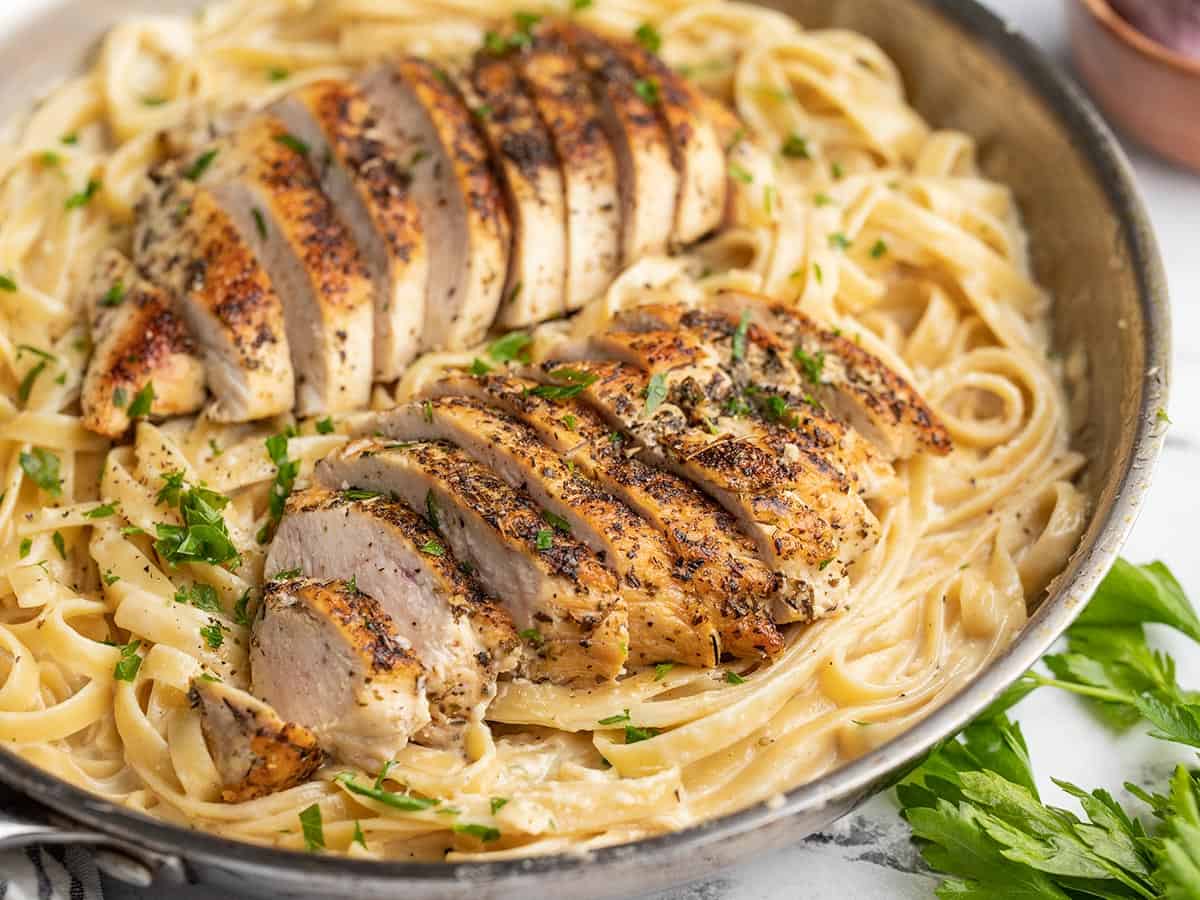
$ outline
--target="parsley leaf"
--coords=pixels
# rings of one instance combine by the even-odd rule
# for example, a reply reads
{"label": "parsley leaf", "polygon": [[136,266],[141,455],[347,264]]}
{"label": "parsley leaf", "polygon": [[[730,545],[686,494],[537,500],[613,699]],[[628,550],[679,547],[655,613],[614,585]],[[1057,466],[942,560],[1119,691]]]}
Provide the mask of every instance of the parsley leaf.
{"label": "parsley leaf", "polygon": [[667,396],[666,375],[660,372],[652,376],[646,389],[644,415],[651,416],[665,400]]}
{"label": "parsley leaf", "polygon": [[322,814],[320,806],[315,803],[302,810],[298,815],[306,847],[310,851],[324,849],[326,845],[324,840]]}
{"label": "parsley leaf", "polygon": [[487,355],[497,362],[504,363],[515,361],[527,361],[528,356],[527,351],[532,339],[526,332],[512,332],[493,342],[487,349]]}
{"label": "parsley leaf", "polygon": [[535,547],[540,551],[548,550],[552,548],[553,544],[553,531],[550,529],[539,529],[535,537]]}
{"label": "parsley leaf", "polygon": [[453,826],[453,832],[461,834],[466,834],[476,838],[485,843],[498,840],[501,836],[501,832],[497,829],[493,827],[476,824],[458,824]]}
{"label": "parsley leaf", "polygon": [[569,367],[561,367],[549,373],[549,377],[560,383],[542,384],[532,388],[528,388],[523,392],[525,396],[535,396],[556,401],[560,401],[573,398],[598,380],[598,376],[592,373]]}
{"label": "parsley leaf", "polygon": [[101,182],[95,179],[90,179],[87,183],[83,191],[72,195],[65,201],[65,208],[69,210],[81,208],[87,205],[99,191],[101,187]]}
{"label": "parsley leaf", "polygon": [[131,419],[150,416],[153,403],[156,397],[153,382],[149,380],[143,388],[136,393],[128,408],[127,413]]}
{"label": "parsley leaf", "polygon": [[184,173],[184,177],[193,182],[199,181],[210,166],[217,156],[219,151],[216,149],[210,149],[199,156],[193,163]]}
{"label": "parsley leaf", "polygon": [[29,452],[21,452],[19,456],[19,463],[23,471],[44,491],[53,496],[60,496],[62,492],[62,480],[59,474],[60,470],[60,462],[58,457],[50,451],[35,447]]}
{"label": "parsley leaf", "polygon": [[331,417],[327,417],[317,421],[315,424],[315,429],[318,434],[324,435],[333,433],[335,429],[334,423]]}
{"label": "parsley leaf", "polygon": [[276,467],[276,473],[268,499],[268,521],[259,532],[257,539],[261,545],[269,541],[282,517],[287,500],[293,489],[300,466],[299,461],[288,459],[288,443],[293,431],[290,428],[267,439],[265,444],[268,455]]}
{"label": "parsley leaf", "polygon": [[660,734],[660,730],[654,727],[643,727],[627,724],[625,727],[625,743],[630,744],[637,743],[654,737]]}
{"label": "parsley leaf", "polygon": [[310,149],[309,145],[292,134],[288,133],[274,135],[274,141],[286,147],[296,153],[302,156],[308,156]]}
{"label": "parsley leaf", "polygon": [[622,713],[611,716],[598,720],[598,724],[606,726],[630,722],[630,714],[628,709],[624,709]]}
{"label": "parsley leaf", "polygon": [[658,53],[662,45],[662,38],[658,31],[649,23],[643,23],[636,30],[634,34],[636,39],[645,49],[651,53]]}
{"label": "parsley leaf", "polygon": [[748,331],[751,321],[751,311],[747,309],[742,312],[739,322],[733,334],[732,341],[732,350],[731,354],[734,361],[740,361],[745,358],[747,347],[747,339]]}
{"label": "parsley leaf", "polygon": [[224,641],[224,627],[217,620],[212,620],[209,625],[200,628],[200,634],[210,649],[215,650],[219,649],[222,645]]}
{"label": "parsley leaf", "polygon": [[138,671],[142,662],[142,657],[136,653],[141,644],[141,640],[135,640],[119,647],[120,656],[114,667],[114,680],[131,682],[135,680]]}
{"label": "parsley leaf", "polygon": [[782,143],[780,152],[786,157],[796,159],[811,159],[810,152],[808,148],[807,140],[792,131]]}
{"label": "parsley leaf", "polygon": [[164,560],[173,565],[183,562],[206,562],[216,566],[236,560],[240,565],[240,556],[230,537],[222,512],[229,502],[229,498],[202,486],[185,488],[182,473],[168,473],[164,477],[164,487],[159,491],[157,502],[178,505],[183,525],[156,524],[155,550]]}
{"label": "parsley leaf", "polygon": [[345,772],[335,777],[334,781],[354,794],[372,799],[396,809],[408,812],[418,812],[427,810],[440,804],[440,800],[423,798],[404,793],[391,792],[383,789],[378,785],[383,782],[377,782],[376,787],[368,787],[358,784],[353,773]]}
{"label": "parsley leaf", "polygon": [[660,88],[658,80],[654,78],[637,79],[633,85],[634,90],[638,97],[647,104],[652,106],[657,105],[660,101]]}

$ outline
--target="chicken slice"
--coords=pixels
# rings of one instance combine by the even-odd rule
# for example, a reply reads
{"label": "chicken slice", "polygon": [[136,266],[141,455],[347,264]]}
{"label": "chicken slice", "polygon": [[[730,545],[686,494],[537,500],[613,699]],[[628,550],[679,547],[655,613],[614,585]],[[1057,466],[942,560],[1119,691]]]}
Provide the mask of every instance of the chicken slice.
{"label": "chicken slice", "polygon": [[139,204],[135,240],[135,264],[155,283],[172,295],[203,355],[208,383],[215,399],[207,414],[217,422],[241,422],[270,417],[291,410],[294,399],[293,369],[284,322],[283,305],[264,269],[232,220],[208,189],[198,188],[190,175],[198,176],[207,153],[190,162],[184,171],[167,165],[152,172],[152,188]]}
{"label": "chicken slice", "polygon": [[616,155],[606,135],[599,110],[592,96],[589,77],[566,47],[552,40],[539,40],[531,50],[515,57],[525,84],[553,140],[564,182],[566,213],[567,267],[565,288],[566,310],[574,310],[604,293],[618,273],[621,263],[621,202]]}
{"label": "chicken slice", "polygon": [[783,638],[762,609],[776,589],[776,578],[759,558],[755,544],[743,533],[731,515],[683,479],[642,462],[611,439],[614,433],[590,408],[572,401],[556,402],[533,393],[538,383],[513,377],[492,375],[483,377],[450,376],[430,385],[426,394],[437,397],[470,396],[490,404],[532,428],[546,445],[627,505],[665,537],[676,556],[675,577],[712,604],[724,651],[738,657],[775,654],[783,648]]}
{"label": "chicken slice", "polygon": [[482,53],[467,76],[462,79],[463,91],[474,112],[501,176],[512,224],[512,250],[498,323],[507,328],[521,327],[558,316],[565,312],[564,296],[566,267],[566,219],[563,177],[551,138],[541,121],[531,98],[526,94],[511,61]]}
{"label": "chicken slice", "polygon": [[386,382],[398,377],[419,351],[429,275],[428,250],[422,220],[411,186],[413,177],[407,165],[418,148],[386,133],[359,87],[341,79],[311,83],[289,94],[271,108],[292,135],[308,146],[323,188],[357,244],[373,284],[374,318],[374,378]]}
{"label": "chicken slice", "polygon": [[604,127],[617,160],[622,218],[622,259],[628,264],[645,256],[664,253],[673,232],[679,182],[666,129],[657,116],[654,106],[658,99],[655,89],[639,77],[612,45],[593,32],[569,22],[560,22],[549,27],[545,33],[569,46],[591,77],[595,97]]}
{"label": "chicken slice", "polygon": [[908,458],[923,450],[939,455],[948,454],[953,448],[947,431],[914,388],[880,359],[835,331],[827,329],[798,311],[756,295],[729,292],[721,295],[713,302],[715,308],[739,317],[747,313],[750,321],[759,322],[783,342],[792,346],[797,357],[809,361],[815,377],[811,386],[817,400],[835,416],[866,437],[887,459]]}
{"label": "chicken slice", "polygon": [[438,537],[425,520],[402,503],[368,492],[337,492],[315,487],[292,494],[266,560],[267,573],[298,570],[305,576],[318,579],[353,579],[357,588],[375,599],[395,624],[399,643],[409,647],[425,669],[432,723],[414,738],[418,744],[445,746],[461,735],[461,726],[473,718],[482,718],[483,709],[495,694],[497,674],[514,669],[518,640],[509,615],[479,589],[472,579],[462,573],[452,554],[434,555],[422,550],[438,543]]}
{"label": "chicken slice", "polygon": [[334,489],[348,487],[389,492],[413,507],[434,509],[441,540],[423,551],[435,555],[450,550],[459,561],[470,564],[484,586],[506,606],[528,647],[524,674],[534,679],[577,684],[602,683],[618,676],[628,654],[627,614],[614,577],[581,542],[550,524],[534,503],[457,449],[442,443],[385,443],[360,439],[333,453],[318,465],[317,478]]}
{"label": "chicken slice", "polygon": [[609,44],[642,83],[651,85],[657,100],[655,108],[669,137],[672,158],[679,180],[678,199],[675,208],[673,246],[693,243],[720,226],[724,217],[729,193],[726,159],[723,144],[707,109],[709,104],[716,105],[657,56],[635,42],[622,39],[610,39]]}
{"label": "chicken slice", "polygon": [[274,707],[284,719],[304,724],[340,760],[374,772],[407,745],[409,738],[430,722],[422,665],[400,642],[395,624],[375,600],[350,583],[289,577],[272,580],[265,588],[259,612],[251,627],[250,660],[253,692]]}
{"label": "chicken slice", "polygon": [[327,757],[312,731],[293,722],[284,722],[271,706],[248,693],[217,680],[210,680],[202,676],[191,680],[188,695],[191,706],[199,711],[202,735],[222,782],[222,800],[232,803],[248,801],[305,783],[320,767]]}
{"label": "chicken slice", "polygon": [[501,189],[492,171],[487,145],[476,132],[472,117],[448,74],[434,65],[411,57],[369,70],[360,83],[388,132],[416,150],[408,163],[412,176],[412,195],[422,214],[429,256],[429,270],[423,339],[424,349],[459,349],[479,342],[496,317],[506,279],[510,243],[510,226]]}
{"label": "chicken slice", "polygon": [[311,148],[289,132],[281,120],[265,114],[244,124],[233,136],[212,148],[219,151],[203,181],[231,218],[264,267],[281,298],[296,381],[296,410],[299,415],[338,412],[366,406],[372,383],[373,317],[372,284],[354,241],[321,188],[320,182],[308,158]]}
{"label": "chicken slice", "polygon": [[[643,457],[693,482],[728,511],[755,542],[762,557],[781,578],[775,612],[776,622],[807,620],[827,614],[841,604],[847,590],[846,568],[878,540],[878,522],[872,512],[827,459],[792,444],[786,430],[742,418],[699,424],[687,408],[696,399],[709,400],[716,391],[690,377],[677,381],[665,378],[666,400],[652,412],[646,411],[650,378],[621,363],[573,363],[576,373],[596,380],[585,386],[580,396],[599,411],[611,427],[626,431]],[[547,363],[551,377],[560,368],[557,363]]]}
{"label": "chicken slice", "polygon": [[441,440],[453,443],[552,514],[619,576],[619,591],[628,609],[631,664],[645,665],[668,660],[701,667],[718,665],[721,657],[720,639],[703,602],[675,581],[670,551],[661,535],[623,504],[580,474],[538,438],[533,430],[477,401],[460,397],[408,404],[370,418],[357,431],[403,441]]}
{"label": "chicken slice", "polygon": [[87,292],[86,304],[90,321],[93,348],[82,384],[81,403],[85,428],[116,439],[131,425],[127,407],[146,386],[152,384],[153,400],[149,412],[156,417],[186,414],[197,411],[205,401],[205,374],[196,345],[165,294],[141,278],[129,261],[118,252],[110,249],[102,254]]}

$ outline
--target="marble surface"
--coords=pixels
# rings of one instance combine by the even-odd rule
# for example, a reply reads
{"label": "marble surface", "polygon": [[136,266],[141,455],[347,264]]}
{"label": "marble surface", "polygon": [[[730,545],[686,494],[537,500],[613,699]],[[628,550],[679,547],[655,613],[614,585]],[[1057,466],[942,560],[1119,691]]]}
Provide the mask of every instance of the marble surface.
{"label": "marble surface", "polygon": [[[1200,228],[1200,178],[1158,160],[1122,136],[1132,160],[1165,258],[1173,304],[1175,345],[1171,415],[1173,422],[1155,481],[1124,555],[1135,561],[1166,560],[1184,585],[1200,600],[1200,559],[1187,517],[1200,506],[1200,476],[1189,467],[1200,464],[1200,346],[1190,338],[1200,333],[1200,253],[1196,250]],[[654,896],[656,900],[773,900],[792,897],[903,900],[931,897],[936,880],[925,872],[889,797],[878,797],[830,829],[796,847],[759,858],[710,879]],[[1161,784],[1174,764],[1186,755],[1136,733],[1116,738],[1093,721],[1072,697],[1043,691],[1024,702],[1018,710],[1045,797],[1069,805],[1049,780],[1052,775],[1089,787],[1104,786],[1119,794],[1123,781]],[[1057,0],[984,0],[1066,66],[1062,6]],[[1200,655],[1193,646],[1163,635],[1163,645],[1176,654],[1183,682],[1200,685]],[[0,6],[0,22],[45,4],[48,0],[6,0]],[[154,895],[108,882],[105,895],[116,900],[143,900]],[[172,900],[217,900],[217,895],[197,889],[171,889]]]}

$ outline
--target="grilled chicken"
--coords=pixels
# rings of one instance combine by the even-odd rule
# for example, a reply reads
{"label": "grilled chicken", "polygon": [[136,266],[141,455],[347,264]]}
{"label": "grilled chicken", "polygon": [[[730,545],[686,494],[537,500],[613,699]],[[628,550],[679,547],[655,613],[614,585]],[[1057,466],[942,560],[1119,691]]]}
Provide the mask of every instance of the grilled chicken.
{"label": "grilled chicken", "polygon": [[358,86],[346,81],[328,80],[309,84],[285,96],[271,110],[307,148],[323,187],[356,243],[372,279],[374,306],[374,373],[376,380],[389,381],[398,377],[420,348],[429,272],[425,231],[411,186],[412,176],[408,166],[417,148],[394,137],[389,140]]}
{"label": "grilled chicken", "polygon": [[283,718],[304,724],[338,759],[373,772],[395,756],[430,720],[421,663],[400,642],[394,623],[375,600],[343,581],[319,581],[290,577],[271,581],[265,588],[259,612],[251,628],[250,659],[253,692],[273,706]]}
{"label": "grilled chicken", "polygon": [[245,692],[220,681],[198,677],[191,680],[188,696],[190,703],[200,714],[201,730],[210,755],[222,781],[222,799],[230,803],[250,800],[305,783],[320,767],[327,756],[310,730],[292,722],[284,722],[268,704]]}
{"label": "grilled chicken", "polygon": [[677,171],[672,161],[671,147],[665,127],[656,114],[655,104],[659,101],[657,83],[642,80],[613,46],[593,32],[568,22],[550,26],[545,32],[568,45],[590,75],[602,123],[615,154],[618,168],[622,224],[622,259],[629,263],[645,256],[664,253],[673,232],[679,183]]}
{"label": "grilled chicken", "polygon": [[762,608],[775,590],[776,578],[758,558],[755,545],[740,530],[734,519],[687,481],[626,454],[622,445],[611,440],[614,433],[591,409],[573,401],[558,402],[533,394],[538,384],[522,379],[494,375],[485,377],[449,376],[428,387],[427,394],[434,397],[470,396],[494,406],[531,428],[551,450],[627,505],[665,537],[676,557],[674,577],[707,601],[715,611],[714,620],[720,631],[722,650],[736,657],[772,655],[782,649],[783,639]]}
{"label": "grilled chicken", "polygon": [[103,253],[88,290],[87,303],[93,349],[83,381],[81,398],[84,426],[93,431],[114,438],[124,434],[130,423],[128,408],[137,395],[152,384],[153,400],[148,412],[156,417],[192,413],[199,409],[205,400],[205,376],[196,345],[166,295],[142,279],[124,255],[112,250]]}
{"label": "grilled chicken", "polygon": [[562,172],[549,134],[510,61],[482,53],[463,82],[463,89],[491,151],[505,189],[512,225],[512,244],[503,302],[497,322],[504,327],[519,327],[552,318],[565,312],[564,299],[566,264],[565,202]]}
{"label": "grilled chicken", "polygon": [[283,305],[264,269],[228,214],[205,187],[195,184],[210,157],[207,153],[187,162],[184,168],[165,166],[152,172],[153,187],[139,204],[134,261],[153,283],[172,294],[194,338],[202,350],[209,388],[216,398],[208,413],[217,422],[240,422],[270,417],[292,409],[294,397],[292,364],[284,323]]}
{"label": "grilled chicken", "polygon": [[490,164],[487,146],[476,132],[473,117],[447,74],[434,65],[412,57],[368,71],[361,84],[388,132],[415,150],[408,164],[412,177],[412,197],[422,212],[429,257],[429,272],[423,338],[426,349],[455,349],[477,343],[494,321],[502,298],[510,240],[510,227],[503,196]]}
{"label": "grilled chicken", "polygon": [[717,666],[721,657],[719,637],[704,603],[674,579],[672,555],[662,536],[617,499],[596,486],[541,441],[533,430],[477,401],[458,397],[409,404],[375,417],[360,426],[359,431],[399,440],[442,440],[452,442],[553,515],[618,575],[620,592],[628,609],[631,664],[643,665],[668,660],[698,666]]}
{"label": "grilled chicken", "polygon": [[613,39],[610,44],[640,81],[654,85],[656,101],[654,105],[669,139],[672,158],[678,176],[679,188],[674,220],[673,247],[694,242],[720,226],[725,215],[729,190],[724,145],[713,123],[714,114],[721,111],[716,102],[710,100],[658,57],[633,41]]}
{"label": "grilled chicken", "polygon": [[878,450],[888,458],[907,458],[922,450],[941,455],[951,452],[951,444],[948,433],[913,387],[876,357],[834,331],[824,328],[802,313],[758,296],[731,292],[721,295],[715,307],[732,315],[748,314],[750,321],[759,322],[785,342],[804,354],[804,358],[823,361],[812,390],[822,405],[874,443]]}
{"label": "grilled chicken", "polygon": [[300,570],[303,575],[317,579],[352,578],[358,589],[375,598],[396,626],[399,642],[410,647],[424,668],[432,723],[414,738],[420,744],[443,746],[458,736],[461,725],[474,715],[494,696],[497,675],[515,667],[516,632],[506,612],[482,593],[449,553],[435,555],[425,551],[440,542],[427,522],[402,503],[369,493],[342,493],[316,487],[292,494],[267,558],[266,572]]}
{"label": "grilled chicken", "polygon": [[621,203],[616,155],[604,131],[602,116],[592,96],[590,79],[566,46],[552,39],[540,39],[531,50],[515,57],[527,89],[551,135],[562,170],[565,191],[567,258],[565,294],[567,310],[574,310],[603,293],[615,277],[621,264]]}
{"label": "grilled chicken", "polygon": [[308,159],[310,148],[293,135],[281,121],[271,116],[261,116],[248,122],[229,139],[214,147],[218,152],[204,181],[259,259],[281,299],[295,374],[296,412],[301,415],[345,411],[367,405],[372,381],[373,316],[372,285],[353,239],[337,215]]}
{"label": "grilled chicken", "polygon": [[423,550],[434,556],[449,549],[458,560],[471,566],[484,586],[507,607],[528,648],[524,673],[534,679],[576,684],[601,683],[619,675],[628,654],[627,614],[615,579],[586,546],[550,523],[528,497],[518,493],[461,451],[443,443],[386,443],[360,439],[324,459],[317,467],[317,478],[332,489],[355,488],[389,492],[416,508],[433,508],[441,540]]}

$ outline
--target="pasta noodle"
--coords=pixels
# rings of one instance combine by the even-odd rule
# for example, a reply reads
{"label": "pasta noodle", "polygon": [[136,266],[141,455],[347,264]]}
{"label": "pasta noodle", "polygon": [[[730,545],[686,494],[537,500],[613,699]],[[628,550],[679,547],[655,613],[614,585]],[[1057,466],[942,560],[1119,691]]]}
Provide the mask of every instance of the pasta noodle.
{"label": "pasta noodle", "polygon": [[[79,292],[100,250],[129,244],[134,206],[148,168],[163,150],[158,135],[246,105],[259,106],[308,80],[345,73],[388,51],[450,56],[477,48],[487,28],[526,5],[502,0],[225,0],[191,19],[154,17],[126,21],[107,35],[94,68],[58,88],[16,127],[0,152],[0,481],[0,741],[65,780],[155,817],[254,842],[303,848],[298,812],[319,803],[329,849],[376,858],[495,858],[600,846],[657,834],[773,797],[877,746],[929,713],[1003,650],[1082,533],[1088,502],[1074,484],[1085,460],[1069,448],[1070,425],[1061,367],[1049,354],[1048,297],[1030,273],[1021,223],[1010,190],[980,175],[969,136],[932,129],[906,102],[895,65],[869,40],[845,31],[808,31],[778,12],[722,0],[606,0],[541,8],[626,34],[647,21],[662,35],[664,58],[737,111],[747,129],[731,149],[737,223],[688,257],[639,261],[572,323],[549,323],[534,332],[534,357],[558,337],[601,327],[616,310],[664,296],[696,301],[728,286],[769,293],[842,330],[916,384],[951,431],[956,451],[944,459],[918,457],[899,466],[900,489],[876,504],[883,537],[852,569],[852,598],[840,615],[788,632],[788,646],[776,662],[711,671],[661,666],[588,691],[520,682],[504,683],[484,722],[471,728],[467,756],[409,745],[388,775],[397,785],[444,802],[429,810],[403,811],[349,791],[333,769],[298,787],[241,804],[219,802],[219,778],[186,695],[188,680],[202,671],[247,685],[247,626],[238,602],[262,583],[263,549],[256,540],[275,470],[262,442],[289,422],[224,427],[201,417],[138,426],[132,444],[113,448],[81,427],[77,400],[88,347]],[[202,563],[160,567],[151,545],[154,527],[175,515],[156,500],[166,474],[178,471],[232,497],[225,519],[243,562],[234,572]],[[468,353],[427,355],[392,390],[376,389],[373,406],[390,406],[448,367],[471,365]],[[299,422],[288,453],[303,464],[298,484],[342,438]],[[220,609],[208,610],[172,600],[198,583],[214,589]],[[600,720],[630,722],[658,734],[631,744]],[[133,680],[114,680],[114,668],[132,653],[143,658]],[[481,843],[462,822],[498,828],[500,839]],[[71,203],[91,183],[91,202]]]}

